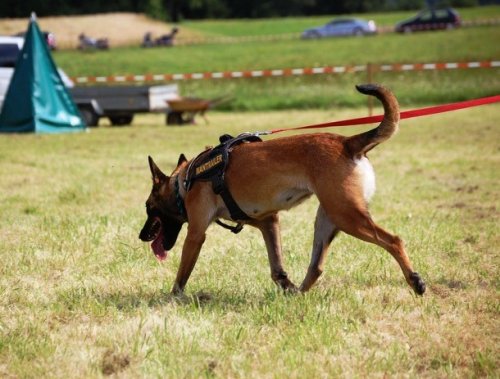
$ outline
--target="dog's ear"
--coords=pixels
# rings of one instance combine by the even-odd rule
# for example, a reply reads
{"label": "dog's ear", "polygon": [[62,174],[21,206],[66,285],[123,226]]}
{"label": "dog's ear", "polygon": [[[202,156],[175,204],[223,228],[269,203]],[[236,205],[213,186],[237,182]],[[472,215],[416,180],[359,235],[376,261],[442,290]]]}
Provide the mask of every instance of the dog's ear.
{"label": "dog's ear", "polygon": [[148,156],[148,159],[153,181],[154,184],[157,185],[168,180],[168,178],[157,166],[154,162],[151,156]]}
{"label": "dog's ear", "polygon": [[177,165],[177,167],[181,165],[182,163],[187,162],[187,159],[184,154],[180,154]]}

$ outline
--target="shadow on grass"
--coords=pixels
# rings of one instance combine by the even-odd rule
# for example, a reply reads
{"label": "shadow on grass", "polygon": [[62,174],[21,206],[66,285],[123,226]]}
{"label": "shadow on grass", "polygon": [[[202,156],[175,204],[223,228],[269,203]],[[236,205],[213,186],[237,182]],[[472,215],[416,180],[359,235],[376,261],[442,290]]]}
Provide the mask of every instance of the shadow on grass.
{"label": "shadow on grass", "polygon": [[163,291],[156,291],[153,293],[145,293],[142,291],[138,291],[135,293],[119,293],[97,294],[94,299],[107,307],[112,307],[123,311],[144,307],[155,308],[171,304],[179,306],[191,306],[202,307],[210,303],[214,302],[214,296],[206,292],[200,292],[192,294],[175,294],[161,290]]}
{"label": "shadow on grass", "polygon": [[154,308],[171,305],[183,307],[203,308],[208,307],[215,307],[225,309],[230,309],[236,311],[247,307],[250,301],[247,293],[226,292],[221,290],[216,292],[199,291],[194,293],[188,293],[179,295],[175,295],[166,290],[148,291],[139,288],[131,292],[126,292],[118,290],[113,292],[104,292],[98,289],[88,288],[74,288],[59,294],[57,303],[60,307],[61,303],[65,309],[72,312],[77,311],[82,311],[86,313],[101,314],[106,313],[113,309],[125,312],[129,312],[141,308]]}

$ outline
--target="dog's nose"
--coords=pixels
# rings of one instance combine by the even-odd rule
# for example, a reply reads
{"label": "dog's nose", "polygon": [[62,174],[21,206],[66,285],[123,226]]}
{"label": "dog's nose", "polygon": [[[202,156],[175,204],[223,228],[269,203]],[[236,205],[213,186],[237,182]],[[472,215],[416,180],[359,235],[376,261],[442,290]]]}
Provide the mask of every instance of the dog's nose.
{"label": "dog's nose", "polygon": [[140,240],[145,242],[148,241],[147,231],[146,231],[144,227],[140,232],[139,234],[139,238]]}

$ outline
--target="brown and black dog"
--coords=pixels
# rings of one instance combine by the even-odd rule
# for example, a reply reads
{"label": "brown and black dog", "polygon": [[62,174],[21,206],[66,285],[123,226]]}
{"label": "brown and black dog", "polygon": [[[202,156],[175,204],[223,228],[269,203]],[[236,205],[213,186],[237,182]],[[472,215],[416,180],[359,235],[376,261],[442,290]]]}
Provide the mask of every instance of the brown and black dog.
{"label": "brown and black dog", "polygon": [[[367,152],[390,137],[397,131],[399,119],[399,105],[393,94],[387,88],[377,85],[361,85],[356,87],[361,93],[377,97],[384,105],[384,118],[375,129],[349,137],[328,133],[298,135],[255,143],[246,143],[233,147],[225,174],[226,185],[238,205],[252,219],[241,222],[258,228],[262,233],[267,249],[272,279],[285,290],[305,292],[311,288],[322,273],[329,246],[339,231],[380,246],[392,255],[400,266],[407,282],[418,295],[425,293],[425,283],[414,270],[400,238],[384,230],[373,221],[368,210],[368,203],[375,190],[375,178],[372,166],[366,156]],[[142,241],[153,241],[151,246],[158,259],[163,259],[175,243],[183,223],[188,222],[187,234],[183,245],[180,265],[173,288],[174,294],[182,292],[194,267],[205,239],[206,229],[217,218],[230,219],[230,215],[222,198],[214,193],[211,182],[198,180],[188,191],[180,184],[185,178],[190,162],[181,154],[176,168],[170,176],[164,175],[149,156],[149,162],[154,185],[146,204],[148,218],[139,236]],[[314,239],[310,263],[306,276],[298,289],[290,280],[283,266],[278,211],[293,207],[312,195],[316,195],[319,201],[314,227]]]}

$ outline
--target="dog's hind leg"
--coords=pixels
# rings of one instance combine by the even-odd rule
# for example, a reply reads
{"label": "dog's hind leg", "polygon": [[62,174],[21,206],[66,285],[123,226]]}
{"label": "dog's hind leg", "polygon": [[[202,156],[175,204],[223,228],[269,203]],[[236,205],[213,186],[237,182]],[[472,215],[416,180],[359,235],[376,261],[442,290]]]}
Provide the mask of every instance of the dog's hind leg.
{"label": "dog's hind leg", "polygon": [[258,228],[262,234],[266,245],[271,271],[271,276],[274,282],[278,284],[283,290],[287,291],[296,292],[297,288],[290,280],[286,272],[283,267],[283,262],[281,244],[281,240],[279,224],[279,218],[277,214],[275,214],[257,222],[253,222],[252,225]]}
{"label": "dog's hind leg", "polygon": [[322,273],[324,268],[325,259],[327,255],[328,249],[332,241],[338,232],[338,228],[331,222],[321,205],[318,207],[314,229],[314,237],[313,246],[310,264],[305,278],[300,287],[300,291],[303,292],[308,291],[315,283]]}
{"label": "dog's hind leg", "polygon": [[418,273],[413,270],[410,260],[405,250],[403,241],[397,236],[391,234],[380,227],[373,221],[367,210],[362,210],[356,207],[350,207],[352,209],[347,209],[348,207],[344,207],[344,212],[330,215],[342,231],[360,239],[377,245],[388,251],[395,259],[398,263],[408,283],[418,295],[422,295],[425,291],[426,287],[424,282],[420,277]]}

